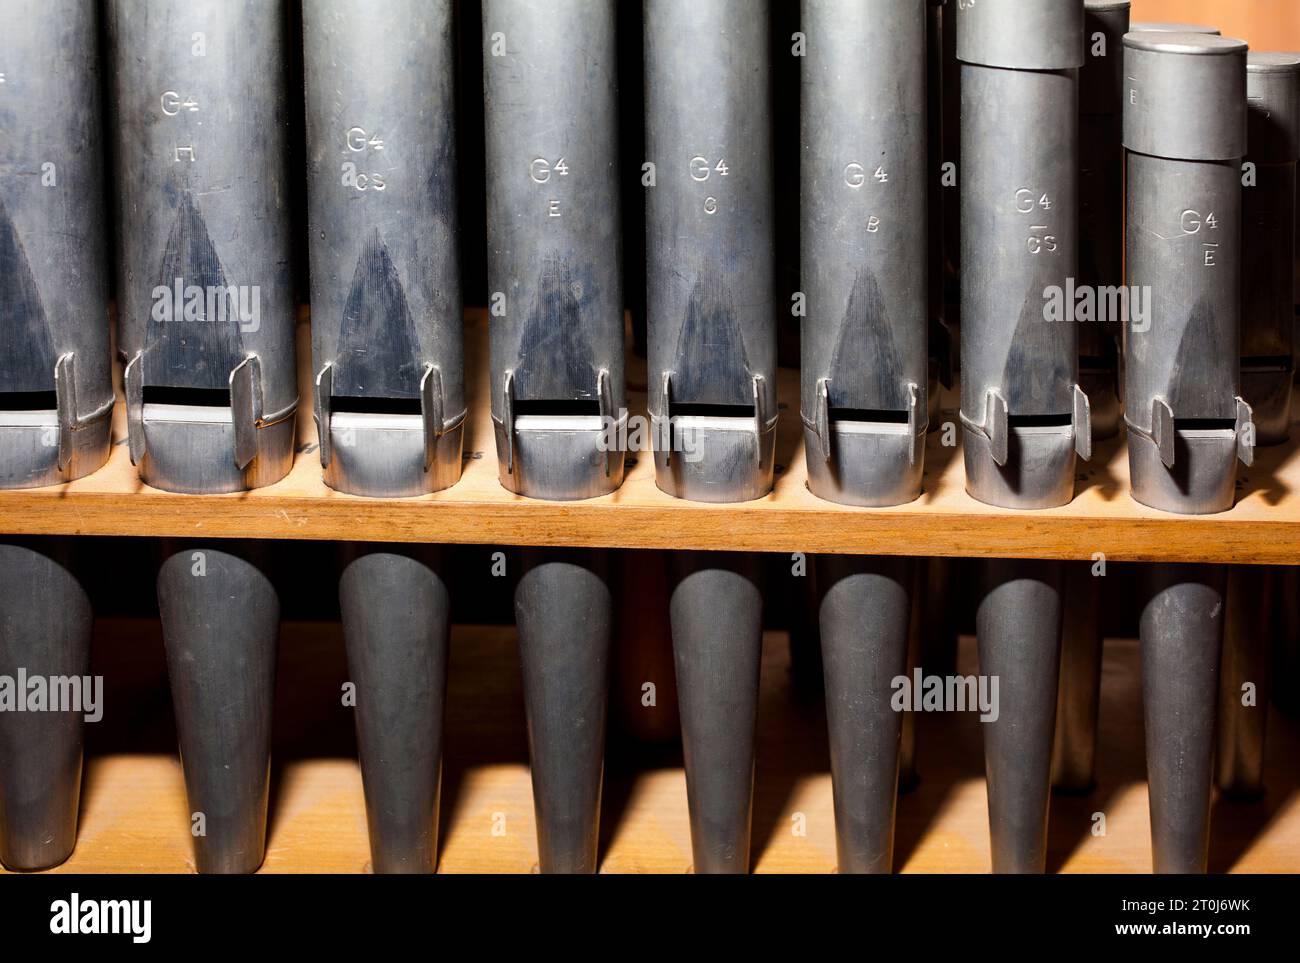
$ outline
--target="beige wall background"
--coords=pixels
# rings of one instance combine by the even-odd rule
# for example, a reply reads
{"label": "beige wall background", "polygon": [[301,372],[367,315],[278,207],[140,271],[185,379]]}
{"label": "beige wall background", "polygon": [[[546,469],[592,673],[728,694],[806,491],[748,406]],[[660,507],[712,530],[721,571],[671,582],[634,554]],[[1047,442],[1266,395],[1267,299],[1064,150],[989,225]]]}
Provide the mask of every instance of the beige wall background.
{"label": "beige wall background", "polygon": [[1300,51],[1300,0],[1132,0],[1131,16],[1133,20],[1186,22],[1217,26],[1224,35],[1245,39],[1255,51]]}

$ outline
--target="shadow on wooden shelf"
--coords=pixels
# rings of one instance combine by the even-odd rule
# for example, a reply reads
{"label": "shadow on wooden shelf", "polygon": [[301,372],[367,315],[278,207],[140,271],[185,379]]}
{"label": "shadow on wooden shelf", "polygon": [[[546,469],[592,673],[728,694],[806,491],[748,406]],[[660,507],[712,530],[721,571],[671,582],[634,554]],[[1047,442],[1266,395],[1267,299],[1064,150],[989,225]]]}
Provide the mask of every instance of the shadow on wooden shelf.
{"label": "shadow on wooden shelf", "polygon": [[[108,465],[85,479],[45,489],[0,492],[0,534],[56,534],[364,540],[509,545],[573,545],[603,547],[1086,559],[1101,551],[1110,559],[1300,564],[1300,457],[1295,444],[1259,451],[1255,466],[1239,475],[1237,505],[1219,516],[1183,517],[1147,509],[1129,498],[1126,452],[1121,442],[1099,444],[1092,463],[1080,464],[1077,498],[1063,508],[1029,512],[997,509],[966,496],[961,452],[940,444],[944,423],[958,425],[957,398],[945,395],[940,424],[932,426],[922,498],[912,504],[886,509],[854,509],[816,499],[806,488],[797,371],[781,370],[778,387],[781,410],[777,447],[777,477],[773,494],[748,504],[707,505],[674,500],[657,489],[648,452],[631,459],[624,486],[616,493],[582,502],[545,502],[518,497],[499,485],[487,389],[486,322],[482,311],[471,311],[466,326],[468,416],[463,479],[448,491],[406,500],[360,498],[331,491],[323,484],[311,414],[308,325],[299,324],[300,393],[298,454],[290,474],[279,483],[257,491],[230,495],[176,495],[143,486],[128,459],[122,403],[115,413],[115,445]],[[645,361],[629,357],[629,405],[633,414],[645,411]]]}
{"label": "shadow on wooden shelf", "polygon": [[[90,730],[78,849],[58,872],[192,872],[193,866],[182,775],[175,751],[164,659],[157,622],[111,620],[98,624],[93,671],[106,676],[105,717]],[[351,711],[340,704],[347,667],[337,624],[286,623],[282,637],[269,836],[264,872],[366,872],[369,860],[360,773],[354,758]],[[528,873],[536,866],[536,848],[518,662],[513,629],[457,626],[453,631],[439,871]],[[754,812],[754,867],[759,872],[827,873],[836,865],[824,708],[818,695],[793,690],[785,635],[771,633],[765,643]],[[1148,873],[1150,860],[1137,648],[1133,641],[1107,642],[1103,680],[1098,788],[1086,797],[1053,799],[1048,862],[1050,871]],[[895,864],[904,872],[988,872],[990,864],[980,724],[974,715],[922,715],[918,731],[919,787],[899,800]],[[684,777],[678,748],[640,746],[612,734],[608,754],[600,869],[610,873],[683,873],[691,866]],[[1210,868],[1217,872],[1297,872],[1300,860],[1300,725],[1271,710],[1268,740],[1267,794],[1258,805],[1215,804]],[[974,641],[963,638],[960,671],[975,671]],[[1096,812],[1106,815],[1106,836],[1092,836]]]}

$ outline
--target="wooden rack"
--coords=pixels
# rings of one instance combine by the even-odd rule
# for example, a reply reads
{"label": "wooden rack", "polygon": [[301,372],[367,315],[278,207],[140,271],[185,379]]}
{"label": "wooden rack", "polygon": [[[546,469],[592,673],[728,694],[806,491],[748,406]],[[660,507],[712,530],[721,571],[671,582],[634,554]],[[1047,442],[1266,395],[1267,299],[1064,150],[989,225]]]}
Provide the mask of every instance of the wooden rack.
{"label": "wooden rack", "polygon": [[[1258,451],[1255,466],[1239,473],[1237,505],[1224,514],[1196,517],[1172,515],[1143,507],[1129,496],[1126,452],[1122,440],[1099,444],[1090,463],[1080,463],[1076,498],[1065,508],[1020,512],[983,505],[965,494],[961,449],[942,446],[944,422],[960,438],[955,396],[945,394],[939,424],[931,426],[922,498],[910,505],[885,509],[858,509],[824,502],[807,491],[796,372],[783,369],[778,380],[781,413],[776,455],[778,475],[772,494],[742,505],[701,505],[672,498],[657,489],[649,453],[635,456],[620,491],[583,502],[545,502],[513,495],[499,484],[487,389],[486,317],[474,310],[466,324],[467,389],[469,402],[463,478],[448,491],[411,499],[370,499],[336,493],[323,484],[310,408],[309,343],[306,324],[299,325],[300,391],[298,453],[291,473],[279,483],[257,491],[227,495],[177,495],[142,485],[127,455],[123,404],[115,411],[113,456],[100,471],[72,483],[42,489],[0,492],[0,534],[172,536],[682,549],[937,556],[1089,559],[1099,552],[1111,560],[1300,564],[1300,463],[1296,443]],[[633,358],[629,366],[629,401],[634,414],[645,410],[645,361]]]}

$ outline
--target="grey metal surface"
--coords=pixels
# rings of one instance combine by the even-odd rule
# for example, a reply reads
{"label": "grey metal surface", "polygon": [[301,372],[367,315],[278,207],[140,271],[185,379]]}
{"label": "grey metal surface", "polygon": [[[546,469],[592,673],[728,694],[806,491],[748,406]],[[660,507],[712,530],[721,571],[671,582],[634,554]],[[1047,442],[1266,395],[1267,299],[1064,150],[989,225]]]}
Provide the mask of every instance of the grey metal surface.
{"label": "grey metal surface", "polygon": [[945,138],[957,137],[957,130],[946,130],[944,112],[944,83],[946,70],[944,44],[944,0],[930,0],[927,4],[926,49],[927,145],[927,219],[929,323],[928,344],[931,362],[929,401],[930,424],[938,420],[940,398],[939,385],[951,387],[954,382],[956,348],[953,331],[949,326],[945,298],[945,281],[946,277],[944,240],[947,227],[944,197]]}
{"label": "grey metal surface", "polygon": [[[1090,457],[1091,439],[1087,399],[1078,385],[1078,326],[1071,317],[1049,322],[1044,312],[1051,289],[1064,293],[1078,273],[1078,67],[1083,63],[1083,4],[1034,1],[1029,4],[1006,2],[958,7],[958,55],[961,60],[962,138],[962,418],[967,491],[978,500],[1005,507],[1040,508],[1066,504],[1073,496],[1076,455]],[[1006,64],[1036,69],[1006,69]]]}
{"label": "grey metal surface", "polygon": [[208,493],[235,491],[272,483],[287,473],[293,457],[293,415],[297,404],[293,298],[290,275],[289,191],[285,167],[288,123],[285,33],[287,11],[282,1],[195,4],[181,0],[112,0],[106,5],[112,69],[112,108],[117,130],[116,155],[119,349],[127,362],[125,381],[131,456],[146,483],[169,490]]}
{"label": "grey metal surface", "polygon": [[457,153],[455,103],[455,41],[452,0],[402,0],[375,6],[356,0],[308,0],[303,9],[313,353],[316,416],[325,481],[333,488],[361,495],[390,496],[416,495],[448,487],[459,478],[466,406],[463,379],[463,331],[457,202]]}
{"label": "grey metal surface", "polygon": [[265,543],[164,541],[157,580],[158,598],[181,759],[184,772],[197,869],[201,873],[247,873],[258,869],[264,855],[279,613],[278,593],[269,579]]}
{"label": "grey metal surface", "polygon": [[1104,577],[1094,575],[1089,561],[1066,563],[1060,672],[1052,764],[1052,785],[1055,790],[1067,793],[1086,793],[1095,786],[1097,734],[1103,648]]}
{"label": "grey metal surface", "polygon": [[1253,181],[1243,188],[1243,304],[1241,346],[1241,391],[1253,413],[1258,445],[1275,445],[1288,440],[1294,375],[1294,306],[1296,250],[1295,228],[1297,160],[1300,156],[1300,55],[1250,52],[1247,62],[1248,162]]}
{"label": "grey metal surface", "polygon": [[[1122,132],[1123,36],[1128,30],[1130,5],[1128,0],[1087,0],[1085,11],[1085,35],[1086,59],[1080,74],[1079,284],[1097,291],[1123,285],[1123,220],[1124,198]],[[1119,388],[1119,348],[1123,319],[1110,316],[1079,325],[1080,383],[1089,398],[1094,439],[1112,438],[1118,433],[1122,415]]]}
{"label": "grey metal surface", "polygon": [[1246,42],[1207,34],[1143,33],[1135,31],[1125,35],[1124,144],[1129,151],[1171,159],[1198,161],[1238,161],[1246,152],[1247,120],[1246,93]]}
{"label": "grey metal surface", "polygon": [[647,188],[648,406],[656,438],[656,482],[663,491],[692,500],[729,503],[763,497],[773,481],[776,418],[776,312],[787,308],[774,303],[775,265],[768,0],[647,0],[644,6],[647,161],[655,165],[655,186]]}
{"label": "grey metal surface", "polygon": [[483,24],[486,136],[491,398],[501,484],[510,490],[534,497],[563,500],[593,497],[616,489],[623,479],[624,451],[602,449],[602,426],[620,421],[625,409],[624,348],[616,68],[616,4],[611,0],[483,0]]}
{"label": "grey metal surface", "polygon": [[748,553],[677,552],[673,554],[670,616],[688,796],[694,871],[698,873],[745,873],[749,871],[755,740],[762,647],[762,595],[759,557]]}
{"label": "grey metal surface", "polygon": [[966,63],[1024,71],[1056,71],[1082,67],[1084,63],[1084,0],[985,0],[981,2],[957,2],[956,33],[957,58]]}
{"label": "grey metal surface", "polygon": [[[85,679],[89,677],[93,611],[73,565],[72,539],[5,539],[0,542],[0,674],[16,681],[22,672],[28,680],[44,678],[48,693],[76,678],[75,691],[82,691],[82,705],[67,705],[63,711],[0,711],[0,863],[10,870],[31,871],[57,866],[71,855],[76,842],[82,769],[84,723],[87,711]],[[30,693],[25,687],[17,695],[24,700]]]}
{"label": "grey metal surface", "polygon": [[983,722],[993,873],[1043,873],[1045,868],[1062,619],[1065,563],[1033,560],[991,560],[984,563],[983,594],[977,610],[976,625],[980,675],[998,679],[998,714],[996,720]]}
{"label": "grey metal surface", "polygon": [[1269,641],[1271,635],[1281,629],[1272,619],[1278,583],[1277,570],[1268,566],[1228,566],[1224,636],[1221,661],[1216,756],[1216,784],[1227,798],[1240,801],[1256,801],[1264,792],[1263,773],[1266,728],[1271,684]]}
{"label": "grey metal surface", "polygon": [[1241,305],[1241,159],[1246,147],[1245,99],[1246,45],[1206,34],[1128,34],[1125,39],[1125,144],[1127,148],[1127,282],[1141,294],[1148,316],[1139,324],[1135,311],[1125,327],[1125,407],[1133,497],[1144,504],[1173,512],[1202,514],[1226,510],[1232,504],[1236,460],[1253,461],[1253,432],[1250,408],[1240,397],[1239,353]]}
{"label": "grey metal surface", "polygon": [[822,593],[820,617],[839,873],[889,873],[892,869],[895,807],[899,788],[901,739],[905,712],[895,711],[893,680],[907,672],[909,629],[912,622],[916,563],[913,559],[828,555],[817,557],[818,578]]}
{"label": "grey metal surface", "polygon": [[431,873],[436,869],[445,699],[450,623],[450,599],[439,548],[428,546],[386,546],[351,542],[343,546],[339,593],[350,680],[355,686],[355,723],[365,797],[372,866],[375,873]]}
{"label": "grey metal surface", "polygon": [[98,7],[78,0],[9,0],[4,6],[0,53],[5,79],[0,91],[0,306],[0,489],[51,485],[81,477],[99,468],[108,458],[113,392],[110,371],[106,226],[104,216]]}
{"label": "grey metal surface", "polygon": [[525,549],[522,554],[522,574],[514,595],[522,667],[540,868],[541,873],[594,873],[597,869],[613,607],[606,552],[595,550]]}
{"label": "grey metal surface", "polygon": [[1215,729],[1226,578],[1224,566],[1155,564],[1143,567],[1143,576],[1149,580],[1140,622],[1144,720],[1154,872],[1159,873],[1205,873],[1207,866]]}
{"label": "grey metal surface", "polygon": [[929,289],[924,265],[928,265],[926,39],[926,0],[803,0],[801,26],[809,48],[802,59],[801,266],[808,313],[802,324],[801,405],[810,491],[834,502],[873,506],[902,504],[920,495],[929,407],[928,347]]}

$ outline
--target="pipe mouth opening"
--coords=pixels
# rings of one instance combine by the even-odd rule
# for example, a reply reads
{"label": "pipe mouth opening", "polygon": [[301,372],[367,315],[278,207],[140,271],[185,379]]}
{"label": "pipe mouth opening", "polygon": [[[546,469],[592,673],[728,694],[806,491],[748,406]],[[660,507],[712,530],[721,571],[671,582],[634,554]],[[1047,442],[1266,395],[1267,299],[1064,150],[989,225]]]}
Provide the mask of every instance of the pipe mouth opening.
{"label": "pipe mouth opening", "polygon": [[405,398],[387,397],[334,396],[330,398],[330,414],[389,415],[397,415],[420,416],[422,412],[420,399],[416,397]]}
{"label": "pipe mouth opening", "polygon": [[555,399],[521,400],[517,399],[514,403],[514,412],[516,417],[598,417],[601,413],[598,400],[572,399]]}
{"label": "pipe mouth opening", "polygon": [[1224,432],[1235,435],[1238,426],[1234,419],[1197,418],[1175,418],[1174,423],[1175,431],[1179,433],[1188,432],[1206,433],[1207,434]]}
{"label": "pipe mouth opening", "polygon": [[21,412],[52,411],[57,410],[57,395],[54,390],[44,391],[0,392],[0,412]]}
{"label": "pipe mouth opening", "polygon": [[1073,416],[1070,412],[1063,414],[1027,415],[1008,415],[1007,426],[1012,429],[1051,429],[1072,428],[1074,424]]}
{"label": "pipe mouth opening", "polygon": [[153,385],[146,385],[143,390],[143,404],[148,405],[203,408],[231,407],[231,395],[229,389],[203,389]]}
{"label": "pipe mouth opening", "polygon": [[596,400],[575,399],[535,399],[531,400],[515,400],[514,405],[514,431],[556,431],[579,432],[602,431],[606,426],[606,418],[602,415],[600,403]]}
{"label": "pipe mouth opening", "polygon": [[1114,358],[1106,355],[1079,355],[1079,367],[1081,372],[1090,374],[1107,373],[1113,372],[1116,367]]}

